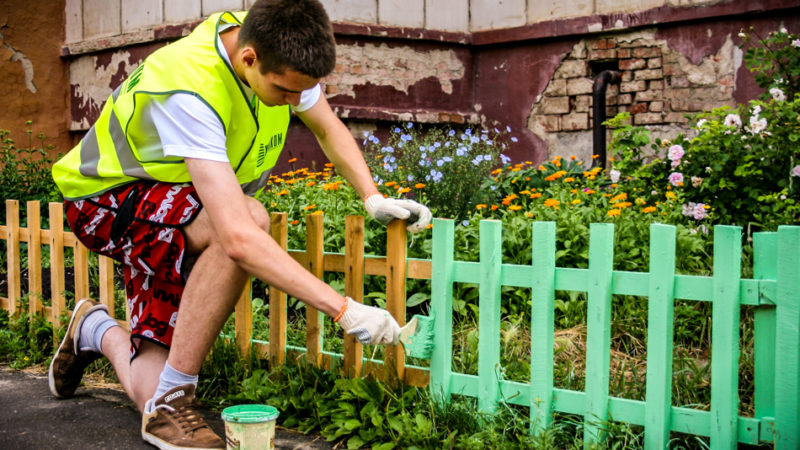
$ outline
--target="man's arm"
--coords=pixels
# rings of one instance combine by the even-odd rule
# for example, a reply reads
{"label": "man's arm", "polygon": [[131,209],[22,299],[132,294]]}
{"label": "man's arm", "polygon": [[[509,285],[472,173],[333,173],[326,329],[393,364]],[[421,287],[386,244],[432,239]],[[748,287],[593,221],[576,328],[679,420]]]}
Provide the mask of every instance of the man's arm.
{"label": "man's arm", "polygon": [[186,158],[185,162],[196,190],[203,204],[203,210],[210,220],[216,238],[225,250],[226,254],[248,273],[300,299],[334,318],[343,308],[344,300],[334,289],[308,272],[277,244],[275,240],[262,228],[256,223],[247,204],[247,198],[242,192],[241,188],[229,163]]}
{"label": "man's arm", "polygon": [[314,106],[305,111],[296,113],[298,116],[315,135],[324,153],[337,169],[353,186],[362,200],[373,194],[378,193],[373,181],[369,170],[362,154],[349,130],[334,113],[323,94]]}
{"label": "man's arm", "polygon": [[338,170],[355,188],[370,216],[385,224],[396,218],[410,221],[407,229],[412,232],[422,231],[430,223],[431,213],[428,208],[414,201],[389,198],[385,198],[379,193],[372,180],[371,174],[362,154],[349,130],[334,113],[323,94],[313,107],[297,114],[315,135],[325,154]]}

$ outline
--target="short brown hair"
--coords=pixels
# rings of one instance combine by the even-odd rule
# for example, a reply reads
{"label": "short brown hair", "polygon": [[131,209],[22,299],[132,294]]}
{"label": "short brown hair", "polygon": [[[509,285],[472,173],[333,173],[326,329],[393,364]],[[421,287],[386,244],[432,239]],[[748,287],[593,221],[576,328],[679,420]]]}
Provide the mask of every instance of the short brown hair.
{"label": "short brown hair", "polygon": [[261,73],[273,72],[282,73],[288,68],[314,78],[322,78],[333,71],[335,64],[335,43],[330,21],[322,4],[317,0],[258,0],[251,7],[241,28],[238,39],[240,45],[249,45],[254,48],[261,63],[259,69]]}

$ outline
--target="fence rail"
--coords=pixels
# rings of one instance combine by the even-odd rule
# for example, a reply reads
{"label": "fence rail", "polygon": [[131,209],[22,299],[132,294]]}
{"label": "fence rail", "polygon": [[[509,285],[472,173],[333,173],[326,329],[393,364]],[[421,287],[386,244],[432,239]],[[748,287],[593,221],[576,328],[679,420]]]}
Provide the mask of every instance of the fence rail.
{"label": "fence rail", "polygon": [[[337,358],[346,374],[376,373],[381,376],[397,376],[407,384],[425,387],[445,402],[454,394],[476,397],[480,411],[493,412],[504,402],[530,408],[531,433],[539,433],[550,425],[556,412],[584,416],[584,442],[588,445],[604,440],[602,422],[609,420],[644,426],[645,448],[666,448],[672,431],[710,437],[711,448],[735,448],[739,443],[754,444],[773,441],[778,449],[800,448],[800,226],[781,226],[777,232],[755,233],[753,279],[741,279],[741,228],[721,225],[714,228],[713,276],[677,275],[675,227],[657,224],[651,226],[649,272],[614,271],[613,224],[591,224],[588,269],[556,267],[556,226],[550,222],[533,222],[531,266],[502,263],[502,223],[495,221],[480,222],[480,262],[454,261],[454,222],[443,219],[434,220],[432,260],[408,259],[405,225],[394,221],[388,228],[386,256],[364,255],[364,217],[346,217],[344,253],[323,252],[324,232],[322,215],[306,216],[306,250],[287,250],[300,263],[319,278],[326,272],[344,273],[345,294],[362,301],[365,274],[386,277],[386,307],[402,325],[405,321],[406,280],[431,279],[431,311],[435,318],[435,346],[429,369],[407,365],[401,348],[388,348],[381,363],[364,357],[362,347],[351,336],[345,336],[343,354],[323,351],[323,314],[306,307],[306,347],[299,349],[287,345],[287,294],[271,288],[269,292],[269,342],[252,340],[253,321],[250,286],[246,288],[235,308],[235,342],[244,353],[253,351],[276,364],[286,363],[288,350],[301,350],[312,364],[328,367]],[[75,299],[90,296],[89,252],[64,227],[62,203],[49,203],[49,230],[40,228],[39,202],[27,202],[27,227],[21,227],[17,200],[6,200],[6,226],[0,226],[0,235],[6,242],[8,296],[0,298],[0,306],[14,315],[19,312],[22,270],[21,243],[27,243],[28,313],[42,313],[56,325],[68,314],[65,294],[65,249],[72,249]],[[711,408],[707,411],[672,404],[673,320],[675,299],[712,302]],[[646,400],[642,401],[609,396],[611,304],[613,294],[648,297]],[[590,373],[583,392],[557,388],[554,384],[554,303],[556,290],[587,292],[587,328],[586,373]],[[531,289],[531,370],[528,382],[505,380],[500,374],[500,293],[503,285]],[[478,374],[474,375],[453,372],[453,283],[479,283]],[[738,416],[739,326],[741,305],[754,305],[755,417]],[[114,312],[114,261],[98,256],[98,299]],[[288,230],[286,213],[272,213],[271,234],[286,249]],[[50,306],[44,306],[42,297],[42,247],[49,247]],[[127,318],[116,318],[126,327]]]}

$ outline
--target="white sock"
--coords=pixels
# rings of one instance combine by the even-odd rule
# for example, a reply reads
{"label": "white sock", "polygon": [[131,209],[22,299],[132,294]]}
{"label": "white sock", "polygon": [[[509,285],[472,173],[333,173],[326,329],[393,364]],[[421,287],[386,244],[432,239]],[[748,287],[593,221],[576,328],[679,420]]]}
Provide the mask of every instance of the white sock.
{"label": "white sock", "polygon": [[90,351],[102,353],[102,346],[101,348],[102,338],[107,330],[115,326],[119,326],[118,322],[109,316],[105,310],[99,309],[92,312],[84,318],[81,328],[79,338],[79,350],[84,351]]}
{"label": "white sock", "polygon": [[198,379],[198,375],[189,375],[174,369],[167,361],[164,368],[159,377],[159,383],[151,402],[147,406],[151,407],[155,404],[155,400],[161,397],[170,390],[176,387],[188,384],[197,385]]}

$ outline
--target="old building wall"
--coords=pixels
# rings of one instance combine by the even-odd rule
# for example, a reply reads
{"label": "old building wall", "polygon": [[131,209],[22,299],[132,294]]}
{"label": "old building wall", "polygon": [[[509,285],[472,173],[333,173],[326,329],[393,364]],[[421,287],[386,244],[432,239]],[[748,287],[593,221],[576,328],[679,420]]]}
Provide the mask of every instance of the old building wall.
{"label": "old building wall", "polygon": [[[30,7],[30,2],[15,0],[1,0],[0,5],[0,91],[2,102],[0,109],[0,129],[11,131],[11,137],[18,147],[28,147],[28,136],[25,130],[32,129],[34,136],[43,133],[48,137],[45,143],[55,146],[55,152],[67,152],[73,143],[67,127],[67,92],[65,88],[69,84],[66,66],[59,56],[64,34],[64,0],[55,0],[38,4],[35,8]],[[31,128],[25,123],[29,120],[33,121]]]}
{"label": "old building wall", "polygon": [[[728,0],[595,0],[564,3],[550,0],[433,0],[322,0],[334,21],[337,42],[338,64],[333,74],[323,80],[329,102],[354,132],[385,129],[395,120],[468,126],[475,124],[510,126],[520,140],[509,153],[515,160],[540,160],[558,154],[574,154],[586,159],[591,149],[591,81],[600,68],[618,68],[623,74],[623,84],[608,89],[608,115],[629,110],[637,123],[650,127],[657,133],[676,133],[685,129],[685,114],[753,98],[758,93],[742,61],[737,31],[753,24],[762,34],[784,26],[797,33],[800,6],[786,0],[755,0],[747,2]],[[61,53],[70,75],[68,128],[78,137],[90,126],[110,92],[153,50],[188,33],[203,17],[218,10],[247,8],[252,0],[64,0],[66,30]],[[293,124],[286,154],[310,160],[323,158],[311,135],[299,124]]]}

